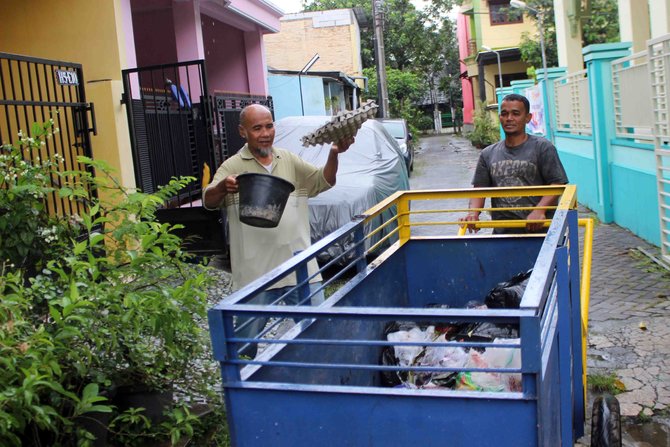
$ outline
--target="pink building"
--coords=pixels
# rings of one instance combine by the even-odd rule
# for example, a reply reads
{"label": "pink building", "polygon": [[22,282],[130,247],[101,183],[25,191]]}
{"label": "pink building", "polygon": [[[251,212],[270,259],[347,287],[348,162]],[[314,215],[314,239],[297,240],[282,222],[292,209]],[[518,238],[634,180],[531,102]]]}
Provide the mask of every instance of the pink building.
{"label": "pink building", "polygon": [[210,92],[234,92],[261,95],[268,95],[265,57],[263,49],[263,35],[277,32],[282,11],[269,2],[262,0],[130,0],[129,6],[132,19],[132,44],[128,50],[135,53],[135,63],[140,67],[201,59],[205,60]]}
{"label": "pink building", "polygon": [[[467,73],[468,67],[463,61],[470,55],[469,42],[471,41],[468,17],[459,13],[457,20],[457,36],[459,48],[460,73]],[[473,125],[474,99],[472,81],[468,76],[461,76],[463,107],[463,125]]]}

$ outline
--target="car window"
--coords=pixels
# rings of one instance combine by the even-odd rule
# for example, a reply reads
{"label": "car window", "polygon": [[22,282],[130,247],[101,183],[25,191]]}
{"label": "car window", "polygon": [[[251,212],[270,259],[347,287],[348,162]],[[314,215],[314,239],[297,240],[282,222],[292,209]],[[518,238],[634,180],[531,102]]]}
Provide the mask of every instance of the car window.
{"label": "car window", "polygon": [[405,130],[404,126],[402,122],[383,122],[383,124],[389,132],[394,138],[405,139]]}

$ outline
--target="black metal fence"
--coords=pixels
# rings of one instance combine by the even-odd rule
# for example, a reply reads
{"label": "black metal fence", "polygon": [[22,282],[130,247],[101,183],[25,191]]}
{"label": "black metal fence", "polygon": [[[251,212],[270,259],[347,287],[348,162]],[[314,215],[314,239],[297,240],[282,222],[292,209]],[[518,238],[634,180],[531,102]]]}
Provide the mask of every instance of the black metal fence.
{"label": "black metal fence", "polygon": [[[96,134],[93,103],[86,103],[82,65],[75,63],[43,59],[0,52],[0,144],[16,143],[19,139],[19,132],[29,138],[33,123],[43,123],[53,119],[53,136],[46,141],[39,154],[24,153],[27,158],[38,157],[45,159],[58,154],[63,158],[63,163],[58,167],[63,171],[82,170],[83,166],[77,162],[77,157],[81,155],[91,157],[90,131]],[[82,212],[85,204],[51,195],[47,201],[47,209],[52,215],[66,216]]]}
{"label": "black metal fence", "polygon": [[237,130],[241,108],[252,103],[261,103],[272,109],[271,97],[240,94],[209,94],[204,60],[197,60],[172,64],[159,65],[123,70],[124,100],[126,104],[133,151],[135,175],[138,186],[145,192],[152,192],[175,176],[192,176],[199,180],[189,186],[180,197],[178,205],[199,203],[204,166],[207,165],[212,173],[228,157],[236,152],[244,143]]}
{"label": "black metal fence", "polygon": [[273,103],[271,97],[255,95],[231,94],[215,94],[212,101],[213,107],[213,113],[215,125],[213,126],[215,146],[217,147],[216,153],[222,153],[224,157],[222,160],[217,160],[217,166],[226,158],[234,154],[243,146],[245,142],[238,132],[239,119],[241,110],[246,106],[254,103],[258,103],[264,105],[273,111]]}
{"label": "black metal fence", "polygon": [[[136,183],[145,192],[155,192],[160,186],[169,182],[172,177],[191,176],[201,179],[204,165],[215,166],[216,160],[211,129],[212,121],[203,60],[123,70],[124,98],[127,110],[133,154]],[[192,183],[185,190],[181,201],[193,201],[198,197],[201,185]]]}
{"label": "black metal fence", "polygon": [[225,232],[225,211],[206,211],[201,205],[200,199],[202,188],[204,165],[208,166],[212,175],[222,162],[237,151],[244,143],[238,132],[239,116],[243,107],[252,103],[261,103],[272,109],[272,101],[270,97],[239,94],[209,94],[204,60],[193,61],[123,70],[124,95],[131,137],[136,183],[144,192],[154,192],[173,177],[192,176],[198,180],[186,188],[179,197],[157,213],[157,218],[162,221],[183,226],[175,232],[185,239],[186,248],[194,252],[204,254],[221,254],[227,251],[227,236]]}

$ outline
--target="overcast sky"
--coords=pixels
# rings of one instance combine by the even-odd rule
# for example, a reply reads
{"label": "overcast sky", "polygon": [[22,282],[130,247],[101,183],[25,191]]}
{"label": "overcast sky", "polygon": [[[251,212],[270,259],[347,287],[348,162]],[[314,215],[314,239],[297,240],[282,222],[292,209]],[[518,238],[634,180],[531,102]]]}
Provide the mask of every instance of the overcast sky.
{"label": "overcast sky", "polygon": [[[293,13],[301,11],[302,0],[268,0],[272,3],[276,5],[286,13]],[[411,0],[417,9],[422,8],[424,4],[430,0]]]}

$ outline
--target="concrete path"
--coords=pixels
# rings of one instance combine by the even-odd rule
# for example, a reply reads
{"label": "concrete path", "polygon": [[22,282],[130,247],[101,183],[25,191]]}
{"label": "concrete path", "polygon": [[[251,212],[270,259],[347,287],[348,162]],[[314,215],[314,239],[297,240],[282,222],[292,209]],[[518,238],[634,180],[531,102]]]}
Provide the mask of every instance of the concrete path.
{"label": "concrete path", "polygon": [[[624,446],[670,446],[670,272],[659,267],[637,247],[657,256],[660,250],[621,227],[599,223],[595,226],[590,297],[587,370],[589,375],[615,376],[625,391],[618,395],[624,424]],[[454,188],[469,187],[479,152],[465,138],[449,135],[421,137],[420,148],[417,153],[414,172],[410,181],[411,189]],[[577,445],[589,445],[588,435]],[[580,214],[593,215],[586,209],[580,209]],[[589,393],[588,402],[592,401],[593,395]]]}

